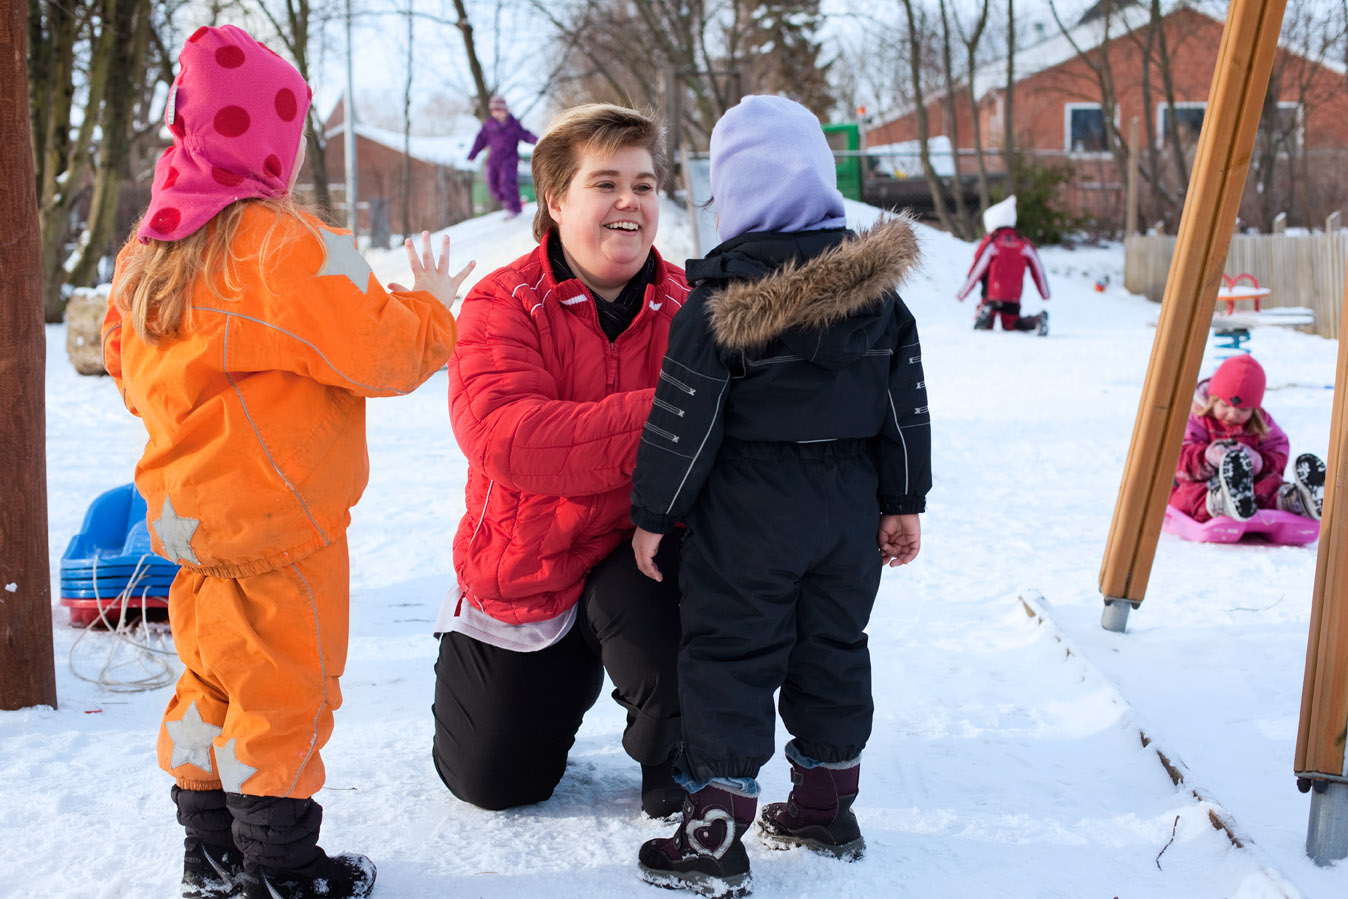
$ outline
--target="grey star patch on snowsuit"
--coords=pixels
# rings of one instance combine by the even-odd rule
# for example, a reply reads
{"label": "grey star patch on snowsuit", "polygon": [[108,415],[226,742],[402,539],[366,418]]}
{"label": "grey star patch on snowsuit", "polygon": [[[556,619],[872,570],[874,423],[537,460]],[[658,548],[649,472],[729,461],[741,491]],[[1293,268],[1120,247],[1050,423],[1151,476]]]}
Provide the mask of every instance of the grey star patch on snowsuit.
{"label": "grey star patch on snowsuit", "polygon": [[258,769],[239,761],[236,754],[236,748],[237,738],[231,738],[224,745],[216,749],[216,757],[223,790],[228,793],[242,793],[242,783],[251,777]]}
{"label": "grey star patch on snowsuit", "polygon": [[356,248],[355,239],[352,235],[344,235],[325,230],[319,230],[326,248],[326,258],[316,277],[333,276],[343,276],[348,278],[362,294],[367,292],[372,269]]}
{"label": "grey star patch on snowsuit", "polygon": [[163,546],[168,558],[172,561],[183,559],[192,564],[200,564],[191,547],[190,542],[200,522],[196,519],[179,517],[173,509],[170,498],[166,495],[163,504],[160,518],[151,523]]}
{"label": "grey star patch on snowsuit", "polygon": [[211,758],[211,749],[214,738],[222,732],[222,728],[203,721],[194,699],[179,720],[166,722],[165,726],[172,744],[170,767],[175,768],[184,764],[192,764],[209,773],[214,773]]}

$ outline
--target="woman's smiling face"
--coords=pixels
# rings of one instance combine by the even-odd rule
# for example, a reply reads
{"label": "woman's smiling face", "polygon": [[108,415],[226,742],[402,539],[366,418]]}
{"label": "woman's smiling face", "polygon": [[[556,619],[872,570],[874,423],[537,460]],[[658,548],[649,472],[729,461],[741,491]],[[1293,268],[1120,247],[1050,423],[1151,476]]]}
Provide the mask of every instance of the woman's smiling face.
{"label": "woman's smiling face", "polygon": [[648,256],[656,234],[659,217],[658,185],[651,155],[644,147],[632,146],[607,154],[586,150],[563,198],[548,197],[548,210],[557,227],[566,260],[576,275],[602,299],[614,300],[628,281],[640,271]]}

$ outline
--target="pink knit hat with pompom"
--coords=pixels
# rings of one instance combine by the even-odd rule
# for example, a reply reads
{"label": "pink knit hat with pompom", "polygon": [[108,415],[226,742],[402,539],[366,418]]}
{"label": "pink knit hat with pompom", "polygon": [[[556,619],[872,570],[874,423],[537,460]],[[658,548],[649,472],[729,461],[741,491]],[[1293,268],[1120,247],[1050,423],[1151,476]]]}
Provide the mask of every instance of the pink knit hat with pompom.
{"label": "pink knit hat with pompom", "polygon": [[140,242],[180,240],[196,232],[227,205],[241,199],[278,197],[288,190],[312,92],[293,66],[238,27],[201,27],[187,40],[179,57],[180,71],[170,90],[164,119],[175,140],[156,163],[151,201],[137,231]]}

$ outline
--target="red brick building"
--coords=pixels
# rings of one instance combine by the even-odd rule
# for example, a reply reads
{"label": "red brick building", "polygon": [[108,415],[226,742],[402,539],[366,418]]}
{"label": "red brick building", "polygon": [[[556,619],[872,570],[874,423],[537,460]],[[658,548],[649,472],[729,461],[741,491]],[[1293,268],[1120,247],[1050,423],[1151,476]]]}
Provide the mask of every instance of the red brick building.
{"label": "red brick building", "polygon": [[[1065,201],[1073,211],[1115,226],[1123,221],[1125,168],[1130,121],[1139,119],[1140,163],[1168,190],[1177,194],[1187,177],[1205,111],[1224,22],[1182,5],[1164,17],[1161,26],[1174,96],[1174,115],[1166,102],[1158,50],[1146,61],[1147,10],[1129,5],[1070,31],[1018,52],[1013,100],[1017,149],[1041,161],[1070,164],[1073,174]],[[1294,223],[1321,224],[1327,214],[1348,204],[1348,77],[1331,62],[1309,60],[1284,48],[1275,63],[1260,141],[1255,149],[1241,214],[1244,223],[1264,228],[1277,212],[1287,212]],[[1005,61],[975,72],[974,83],[981,137],[990,171],[1004,171],[999,151],[1004,139]],[[911,113],[869,128],[865,139],[868,148],[917,140],[916,115]],[[956,105],[956,134],[962,173],[975,171],[970,103],[962,89]],[[1167,220],[1172,231],[1177,214],[1143,181],[1140,221]],[[931,136],[952,134],[943,95],[927,104]],[[1100,72],[1106,60],[1115,100],[1110,129]],[[1178,127],[1183,160],[1163,137]]]}
{"label": "red brick building", "polygon": [[[437,231],[473,216],[472,202],[473,166],[465,157],[476,133],[477,122],[473,119],[468,134],[452,133],[442,137],[411,136],[409,225],[413,234],[423,230]],[[367,236],[380,221],[397,243],[403,228],[402,180],[404,135],[367,126],[356,122],[357,185],[359,234]],[[325,124],[326,160],[334,211],[339,222],[345,223],[345,156],[343,107],[340,101]]]}

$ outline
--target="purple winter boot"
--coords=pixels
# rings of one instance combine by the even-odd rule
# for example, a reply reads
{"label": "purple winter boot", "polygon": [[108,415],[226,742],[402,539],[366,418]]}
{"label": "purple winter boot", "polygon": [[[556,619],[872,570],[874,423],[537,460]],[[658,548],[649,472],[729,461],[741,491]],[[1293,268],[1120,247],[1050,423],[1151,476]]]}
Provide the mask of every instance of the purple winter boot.
{"label": "purple winter boot", "polygon": [[711,784],[685,798],[678,830],[670,837],[648,840],[639,851],[639,871],[643,881],[669,889],[687,889],[706,896],[725,897],[742,897],[750,892],[751,883],[749,859],[742,842],[742,836],[754,819],[758,798],[742,796]]}
{"label": "purple winter boot", "polygon": [[761,840],[772,848],[783,849],[804,846],[814,851],[850,861],[863,857],[865,845],[856,818],[850,807],[858,792],[859,761],[844,768],[817,767],[805,768],[791,761],[791,778],[794,785],[786,803],[770,803],[764,807],[759,823]]}

